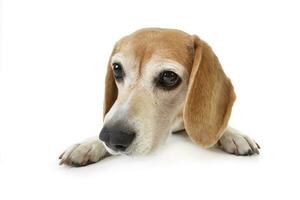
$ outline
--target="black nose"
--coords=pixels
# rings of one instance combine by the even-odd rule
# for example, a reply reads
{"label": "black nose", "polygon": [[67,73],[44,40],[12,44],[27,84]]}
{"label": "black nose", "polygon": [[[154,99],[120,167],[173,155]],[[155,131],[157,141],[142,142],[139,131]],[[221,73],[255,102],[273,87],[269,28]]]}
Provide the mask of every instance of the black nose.
{"label": "black nose", "polygon": [[100,133],[99,138],[110,148],[116,151],[125,151],[130,145],[134,139],[135,137],[135,133],[131,131],[125,129],[113,127],[114,128],[109,128],[103,127],[103,128]]}

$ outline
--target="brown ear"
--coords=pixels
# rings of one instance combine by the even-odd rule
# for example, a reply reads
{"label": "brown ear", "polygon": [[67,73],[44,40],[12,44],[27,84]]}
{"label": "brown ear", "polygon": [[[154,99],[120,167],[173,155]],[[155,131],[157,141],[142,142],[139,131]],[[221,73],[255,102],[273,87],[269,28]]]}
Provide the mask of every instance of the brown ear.
{"label": "brown ear", "polygon": [[194,44],[194,61],[190,76],[186,102],[184,109],[183,117],[186,131],[193,141],[205,147],[213,146],[219,139],[227,126],[233,104],[235,100],[235,95],[233,87],[230,80],[226,76],[216,56],[209,45],[205,41],[200,40],[198,36],[193,36]]}
{"label": "brown ear", "polygon": [[109,111],[116,100],[118,95],[118,91],[113,74],[113,72],[111,66],[111,59],[110,59],[108,64],[107,69],[105,81],[105,92],[104,96],[103,113],[103,120],[105,116]]}

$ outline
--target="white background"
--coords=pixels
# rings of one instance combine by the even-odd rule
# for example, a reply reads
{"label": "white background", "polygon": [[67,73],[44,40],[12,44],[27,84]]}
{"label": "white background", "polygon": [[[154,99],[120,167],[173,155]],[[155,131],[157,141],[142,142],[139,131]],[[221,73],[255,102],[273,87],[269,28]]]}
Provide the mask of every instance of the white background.
{"label": "white background", "polygon": [[[296,1],[195,1],[185,0],[180,2],[159,0],[143,1],[97,1],[53,0],[49,1],[35,0],[8,0],[1,2],[1,13],[0,118],[0,199],[179,199],[299,199],[299,138],[299,92],[300,12]],[[211,45],[218,56],[225,71],[232,80],[236,90],[237,98],[230,122],[233,127],[241,130],[256,140],[262,146],[261,155],[250,157],[238,157],[215,150],[206,150],[190,142],[188,138],[181,136],[172,136],[163,147],[153,154],[145,157],[112,157],[84,168],[72,168],[58,165],[58,156],[65,148],[90,136],[97,135],[101,131],[103,93],[105,69],[114,42],[121,37],[141,27],[165,27],[181,29],[192,34],[197,34]]]}

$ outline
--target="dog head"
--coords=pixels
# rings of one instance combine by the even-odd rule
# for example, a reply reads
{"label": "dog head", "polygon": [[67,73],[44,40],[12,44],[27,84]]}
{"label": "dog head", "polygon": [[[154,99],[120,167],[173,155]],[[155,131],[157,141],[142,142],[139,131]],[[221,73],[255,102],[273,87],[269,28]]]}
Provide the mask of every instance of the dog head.
{"label": "dog head", "polygon": [[110,153],[141,154],[149,153],[163,143],[171,132],[184,128],[192,140],[206,147],[210,147],[217,142],[227,125],[235,97],[231,83],[224,73],[217,58],[207,43],[197,37],[178,30],[151,28],[140,30],[124,37],[116,43],[108,63],[105,87],[104,112],[104,125],[100,134],[100,138]]}

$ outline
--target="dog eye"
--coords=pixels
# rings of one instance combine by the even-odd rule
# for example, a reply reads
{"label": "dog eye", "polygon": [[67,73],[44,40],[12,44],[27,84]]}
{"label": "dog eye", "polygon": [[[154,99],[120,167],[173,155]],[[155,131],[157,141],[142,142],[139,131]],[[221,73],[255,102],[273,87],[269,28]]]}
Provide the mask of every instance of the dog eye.
{"label": "dog eye", "polygon": [[157,86],[163,89],[169,90],[173,89],[179,85],[181,81],[180,77],[175,73],[171,71],[162,71],[164,72],[160,73],[157,83]]}
{"label": "dog eye", "polygon": [[124,73],[122,67],[123,66],[119,63],[114,63],[112,64],[113,68],[113,73],[116,80],[119,81],[123,79]]}

